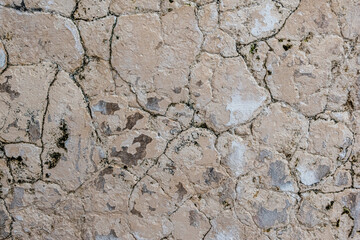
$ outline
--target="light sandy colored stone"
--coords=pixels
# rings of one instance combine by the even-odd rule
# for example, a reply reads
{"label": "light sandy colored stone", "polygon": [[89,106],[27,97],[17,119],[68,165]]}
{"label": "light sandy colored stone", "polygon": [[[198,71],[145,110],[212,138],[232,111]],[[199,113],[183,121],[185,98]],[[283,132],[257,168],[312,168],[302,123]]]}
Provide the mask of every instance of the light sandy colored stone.
{"label": "light sandy colored stone", "polygon": [[[163,114],[171,102],[177,103],[188,98],[188,91],[182,87],[187,84],[188,80],[189,68],[198,53],[201,41],[202,35],[197,26],[193,7],[185,6],[167,14],[160,19],[157,14],[151,13],[119,17],[117,24],[114,30],[112,56],[111,63],[125,81],[130,83],[135,91],[142,107],[152,112]],[[182,47],[186,42],[186,47],[181,51],[177,51]],[[183,19],[179,24],[175,23],[177,19]],[[149,39],[149,41],[144,41],[141,39]]]}
{"label": "light sandy colored stone", "polygon": [[345,37],[350,39],[354,39],[359,36],[360,32],[360,18],[358,12],[360,8],[360,6],[359,2],[352,0],[338,0],[331,2],[331,5],[333,12],[334,10],[340,20],[342,33]]}
{"label": "light sandy colored stone", "polygon": [[140,0],[136,1],[118,0],[112,0],[110,6],[110,11],[116,14],[132,13],[136,12],[145,11],[159,11],[160,9],[160,0]]}
{"label": "light sandy colored stone", "polygon": [[[101,58],[105,60],[109,60],[110,56],[110,39],[112,32],[113,26],[115,23],[115,17],[111,16],[94,21],[79,21],[78,23],[80,34],[84,44],[84,48],[86,49],[88,56],[93,56]],[[94,32],[98,33],[94,36]]]}
{"label": "light sandy colored stone", "polygon": [[4,148],[7,159],[8,160],[12,176],[16,182],[33,182],[37,180],[41,177],[41,162],[40,158],[41,150],[40,148],[30,144],[7,144]]}
{"label": "light sandy colored stone", "polygon": [[274,149],[279,152],[290,155],[297,147],[301,139],[307,132],[309,124],[307,120],[303,115],[298,113],[291,108],[283,104],[276,103],[269,106],[269,108],[265,109],[259,117],[254,121],[253,126],[253,134],[257,140],[259,142]]}
{"label": "light sandy colored stone", "polygon": [[40,64],[25,66],[14,66],[8,67],[6,71],[0,76],[0,89],[1,94],[0,99],[1,113],[0,121],[1,131],[0,135],[2,139],[12,142],[28,142],[40,145],[42,131],[43,117],[44,116],[47,102],[47,95],[50,84],[54,79],[56,72],[54,64],[45,62]]}
{"label": "light sandy colored stone", "polygon": [[280,38],[279,41],[273,40],[270,44],[276,50],[269,54],[266,66],[268,73],[266,77],[266,81],[273,97],[278,100],[286,101],[307,116],[312,116],[321,112],[325,109],[327,102],[327,94],[332,78],[331,69],[336,63],[340,63],[344,53],[340,45],[344,42],[340,37],[332,36],[325,38],[314,36],[310,34],[306,40],[299,42],[284,41]]}
{"label": "light sandy colored stone", "polygon": [[33,13],[21,12],[13,9],[0,7],[0,20],[3,24],[0,30],[0,35],[5,37],[2,40],[7,50],[9,63],[14,64],[28,64],[37,63],[44,60],[54,61],[67,71],[73,71],[81,65],[84,50],[80,40],[80,35],[74,23],[70,20],[66,18],[46,13]]}
{"label": "light sandy colored stone", "polygon": [[44,177],[51,181],[58,183],[66,190],[74,190],[84,183],[85,180],[89,178],[89,174],[97,170],[101,161],[106,158],[106,153],[97,143],[97,138],[93,127],[91,118],[81,91],[66,72],[61,71],[57,76],[55,82],[51,88],[49,94],[49,104],[47,113],[45,117],[43,138],[44,146],[44,150],[42,153]]}
{"label": "light sandy colored stone", "polygon": [[278,32],[281,28],[287,18],[291,14],[291,10],[286,8],[276,2],[268,0],[264,0],[260,1],[243,1],[239,3],[235,1],[223,1],[221,5],[223,10],[232,10],[222,12],[220,16],[220,28],[228,32],[242,44],[246,44],[255,40],[268,37]]}
{"label": "light sandy colored stone", "polygon": [[88,97],[92,100],[96,96],[109,93],[110,94],[115,92],[115,84],[111,70],[111,67],[107,61],[94,59],[84,66],[84,70],[80,74],[75,77],[79,83]]}
{"label": "light sandy colored stone", "polygon": [[198,13],[199,19],[199,28],[203,31],[210,32],[214,30],[218,25],[218,7],[216,3],[210,3],[212,4],[208,4],[200,8]]}
{"label": "light sandy colored stone", "polygon": [[[256,82],[249,72],[242,58],[228,58],[223,59],[219,57],[207,54],[201,55],[201,61],[197,64],[192,72],[190,85],[192,93],[192,97],[195,103],[195,107],[201,111],[205,111],[206,123],[217,131],[223,131],[240,124],[245,123],[250,120],[262,109],[263,105],[269,101],[269,97],[265,89],[258,86]],[[205,97],[200,93],[205,90]],[[208,98],[210,92],[212,99]]]}
{"label": "light sandy colored stone", "polygon": [[203,49],[207,52],[215,54],[220,54],[225,57],[233,57],[238,55],[237,51],[236,50],[236,43],[234,39],[229,35],[225,32],[220,30],[215,30],[214,32],[210,33],[205,37]]}
{"label": "light sandy colored stone", "polygon": [[74,14],[74,17],[78,19],[84,19],[89,20],[106,16],[108,13],[111,0],[99,0],[101,1],[95,0],[79,0],[77,8]]}
{"label": "light sandy colored stone", "polygon": [[37,10],[40,9],[44,11],[48,11],[50,12],[54,11],[68,17],[70,17],[76,5],[76,1],[74,0],[50,0],[52,1],[44,0],[25,0],[24,3],[26,7],[26,8],[35,9]]}
{"label": "light sandy colored stone", "polygon": [[208,220],[204,214],[197,210],[193,203],[188,201],[181,206],[176,212],[171,215],[171,220],[174,224],[174,228],[173,235],[175,239],[185,238],[190,240],[191,239],[201,239],[209,230],[211,226]]}

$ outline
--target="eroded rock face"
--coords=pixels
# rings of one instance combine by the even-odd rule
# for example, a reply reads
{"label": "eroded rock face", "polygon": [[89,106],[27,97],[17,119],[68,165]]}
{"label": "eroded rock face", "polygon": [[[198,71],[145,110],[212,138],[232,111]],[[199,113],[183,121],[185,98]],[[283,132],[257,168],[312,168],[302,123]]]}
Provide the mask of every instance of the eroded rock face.
{"label": "eroded rock face", "polygon": [[360,30],[359,3],[355,0],[275,0],[219,0],[63,0],[0,0],[0,239],[93,239],[97,240],[190,239],[220,240],[255,239],[360,239],[359,207],[360,203]]}

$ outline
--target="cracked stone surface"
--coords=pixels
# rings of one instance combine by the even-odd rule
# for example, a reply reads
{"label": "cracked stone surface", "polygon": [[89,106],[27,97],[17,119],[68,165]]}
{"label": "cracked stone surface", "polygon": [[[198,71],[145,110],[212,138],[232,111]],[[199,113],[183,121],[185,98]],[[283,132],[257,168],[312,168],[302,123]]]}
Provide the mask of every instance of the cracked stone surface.
{"label": "cracked stone surface", "polygon": [[356,0],[138,0],[0,0],[0,239],[164,240],[317,239],[360,239],[360,2]]}

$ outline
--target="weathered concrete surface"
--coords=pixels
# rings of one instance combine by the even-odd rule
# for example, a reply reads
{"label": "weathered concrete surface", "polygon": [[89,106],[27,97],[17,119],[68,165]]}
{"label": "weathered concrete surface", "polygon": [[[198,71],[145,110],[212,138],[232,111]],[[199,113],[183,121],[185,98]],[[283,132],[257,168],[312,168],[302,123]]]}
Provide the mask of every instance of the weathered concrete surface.
{"label": "weathered concrete surface", "polygon": [[360,239],[360,3],[355,0],[244,0],[132,0],[0,0],[0,239],[93,239],[97,240],[190,239],[222,240],[259,239]]}

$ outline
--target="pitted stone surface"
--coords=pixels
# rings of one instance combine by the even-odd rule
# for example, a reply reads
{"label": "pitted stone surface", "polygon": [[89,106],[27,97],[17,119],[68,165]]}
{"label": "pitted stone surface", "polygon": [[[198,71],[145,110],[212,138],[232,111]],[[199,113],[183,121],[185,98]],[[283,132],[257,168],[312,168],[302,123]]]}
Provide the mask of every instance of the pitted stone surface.
{"label": "pitted stone surface", "polygon": [[301,239],[360,239],[360,14],[360,3],[355,0],[217,0],[0,0],[0,239],[182,240]]}

